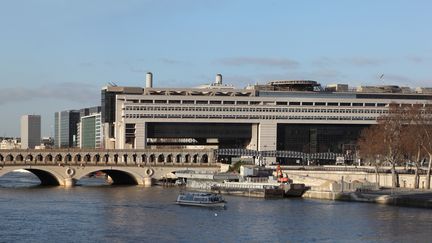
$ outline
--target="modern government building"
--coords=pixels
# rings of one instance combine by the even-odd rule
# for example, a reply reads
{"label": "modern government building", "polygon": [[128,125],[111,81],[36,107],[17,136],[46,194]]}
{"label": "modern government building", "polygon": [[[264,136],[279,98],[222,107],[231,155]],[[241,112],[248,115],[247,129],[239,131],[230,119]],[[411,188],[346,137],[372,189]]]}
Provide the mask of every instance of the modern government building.
{"label": "modern government building", "polygon": [[413,88],[394,86],[363,86],[352,88],[345,84],[336,84],[323,87],[316,81],[304,80],[289,80],[271,81],[266,84],[249,86],[243,89],[238,89],[222,83],[222,75],[217,74],[215,82],[195,88],[161,88],[153,87],[153,73],[147,73],[145,87],[121,87],[113,85],[102,88],[101,99],[101,119],[103,134],[103,147],[110,149],[137,149],[171,147],[176,148],[236,148],[263,151],[281,150],[308,153],[354,153],[356,141],[362,129],[376,122],[378,117],[386,114],[390,103],[409,104],[421,104],[425,106],[432,104],[432,88]]}

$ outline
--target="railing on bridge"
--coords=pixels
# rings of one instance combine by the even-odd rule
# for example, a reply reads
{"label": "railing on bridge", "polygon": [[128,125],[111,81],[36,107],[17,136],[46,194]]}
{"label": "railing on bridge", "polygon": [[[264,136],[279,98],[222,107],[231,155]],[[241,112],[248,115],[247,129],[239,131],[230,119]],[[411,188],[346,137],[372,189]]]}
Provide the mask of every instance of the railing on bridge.
{"label": "railing on bridge", "polygon": [[219,149],[215,150],[215,156],[242,156],[265,157],[272,157],[287,158],[309,160],[336,160],[337,157],[343,157],[345,161],[351,161],[355,158],[351,155],[336,153],[327,152],[325,153],[306,153],[295,151],[284,151],[280,150],[268,151],[263,151],[243,149],[239,149],[235,148],[236,149]]}

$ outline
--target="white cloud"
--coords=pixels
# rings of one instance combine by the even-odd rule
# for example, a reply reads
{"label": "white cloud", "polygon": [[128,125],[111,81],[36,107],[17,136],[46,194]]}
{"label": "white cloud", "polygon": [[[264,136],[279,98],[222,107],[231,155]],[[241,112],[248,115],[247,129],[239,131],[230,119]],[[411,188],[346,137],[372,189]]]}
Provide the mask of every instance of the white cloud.
{"label": "white cloud", "polygon": [[98,93],[99,88],[93,85],[81,83],[59,83],[55,84],[50,84],[44,85],[37,87],[23,87],[5,88],[0,90],[0,97],[3,97],[0,100],[0,105],[11,103],[22,102],[26,102],[37,99],[51,99],[64,100],[71,101],[79,103],[85,103],[91,101],[98,101],[100,96],[99,91]]}

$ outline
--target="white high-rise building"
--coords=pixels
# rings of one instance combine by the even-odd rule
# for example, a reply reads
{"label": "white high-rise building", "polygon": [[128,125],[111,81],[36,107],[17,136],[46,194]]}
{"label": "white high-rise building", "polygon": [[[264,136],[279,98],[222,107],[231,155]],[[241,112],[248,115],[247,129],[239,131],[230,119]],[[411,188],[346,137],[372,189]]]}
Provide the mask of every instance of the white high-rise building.
{"label": "white high-rise building", "polygon": [[34,149],[35,147],[36,146],[40,145],[41,139],[41,116],[39,115],[25,115],[21,117],[21,148],[24,149]]}

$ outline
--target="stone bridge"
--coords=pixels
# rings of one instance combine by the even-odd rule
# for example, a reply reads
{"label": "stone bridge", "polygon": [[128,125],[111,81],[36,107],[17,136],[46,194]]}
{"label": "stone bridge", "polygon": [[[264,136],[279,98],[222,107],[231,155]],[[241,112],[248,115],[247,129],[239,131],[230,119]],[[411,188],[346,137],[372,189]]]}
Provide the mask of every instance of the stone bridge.
{"label": "stone bridge", "polygon": [[107,174],[112,180],[114,184],[133,184],[150,186],[154,180],[159,180],[163,178],[172,177],[174,171],[189,169],[196,169],[208,171],[219,171],[220,165],[215,162],[214,150],[176,150],[172,149],[168,150],[103,150],[67,149],[49,149],[47,150],[0,150],[0,176],[19,169],[24,169],[33,173],[40,179],[42,185],[54,185],[73,186],[80,179],[94,172],[101,171]]}

